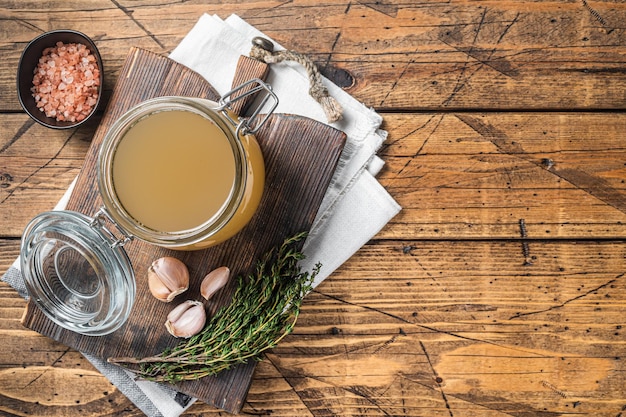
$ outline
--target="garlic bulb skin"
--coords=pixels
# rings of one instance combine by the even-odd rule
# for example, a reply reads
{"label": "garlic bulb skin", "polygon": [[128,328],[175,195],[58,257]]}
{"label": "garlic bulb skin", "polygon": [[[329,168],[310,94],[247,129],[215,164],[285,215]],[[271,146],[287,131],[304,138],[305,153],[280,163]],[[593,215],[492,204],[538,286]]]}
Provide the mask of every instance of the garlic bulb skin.
{"label": "garlic bulb skin", "polygon": [[165,302],[170,302],[178,295],[188,289],[189,285],[189,271],[185,264],[177,258],[169,257],[163,257],[154,261],[148,270],[148,286],[153,296],[158,299]]}
{"label": "garlic bulb skin", "polygon": [[202,303],[198,301],[188,300],[175,307],[168,315],[165,325],[169,333],[174,336],[180,338],[189,338],[195,335],[201,331],[206,323],[206,312]]}
{"label": "garlic bulb skin", "polygon": [[219,290],[226,285],[230,277],[230,271],[228,267],[222,266],[212,271],[206,275],[201,284],[200,290],[201,296],[208,300]]}

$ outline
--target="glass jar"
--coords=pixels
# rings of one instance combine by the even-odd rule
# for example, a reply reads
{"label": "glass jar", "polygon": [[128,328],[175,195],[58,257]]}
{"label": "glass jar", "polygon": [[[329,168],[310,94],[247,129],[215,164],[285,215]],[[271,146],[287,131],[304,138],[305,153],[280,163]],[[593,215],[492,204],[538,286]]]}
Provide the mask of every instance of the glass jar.
{"label": "glass jar", "polygon": [[[128,318],[135,298],[135,279],[131,263],[122,246],[135,237],[151,244],[177,250],[196,250],[218,244],[232,237],[248,223],[257,209],[263,192],[265,172],[261,150],[254,135],[267,120],[278,104],[278,100],[267,84],[256,79],[242,85],[223,96],[219,102],[190,97],[159,97],[145,101],[127,111],[111,126],[100,145],[97,168],[97,183],[104,205],[93,218],[73,211],[51,211],[36,216],[25,229],[21,246],[21,268],[30,297],[49,319],[62,327],[86,335],[105,335],[118,329]],[[240,119],[229,110],[231,103],[262,90],[266,93],[250,117]],[[266,115],[261,117],[260,111],[271,98],[273,101]]]}
{"label": "glass jar", "polygon": [[254,136],[233,123],[236,117],[230,113],[225,114],[214,110],[220,105],[208,100],[183,97],[159,97],[145,102],[124,114],[107,133],[101,145],[98,166],[98,184],[105,208],[115,223],[131,235],[158,246],[181,250],[193,250],[209,247],[229,239],[247,224],[258,207],[264,186],[264,164],[261,150]]}

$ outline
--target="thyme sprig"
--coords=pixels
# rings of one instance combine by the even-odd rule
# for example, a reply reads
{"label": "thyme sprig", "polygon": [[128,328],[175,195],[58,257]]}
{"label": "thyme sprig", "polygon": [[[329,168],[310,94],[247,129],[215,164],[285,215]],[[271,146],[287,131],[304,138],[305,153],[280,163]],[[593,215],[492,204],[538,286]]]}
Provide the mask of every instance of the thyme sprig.
{"label": "thyme sprig", "polygon": [[307,235],[303,232],[286,239],[282,244],[266,253],[257,263],[254,273],[245,278],[239,275],[237,288],[231,303],[218,311],[199,334],[158,355],[142,358],[123,357],[109,358],[109,362],[121,364],[132,369],[139,377],[150,380],[174,383],[186,380],[193,380],[217,374],[222,371],[249,360],[260,360],[260,355],[265,351],[274,347],[287,335],[292,331],[298,317],[302,301],[305,295],[312,287],[312,283],[320,268],[319,264],[310,272],[301,272],[298,262],[305,256],[293,246]]}

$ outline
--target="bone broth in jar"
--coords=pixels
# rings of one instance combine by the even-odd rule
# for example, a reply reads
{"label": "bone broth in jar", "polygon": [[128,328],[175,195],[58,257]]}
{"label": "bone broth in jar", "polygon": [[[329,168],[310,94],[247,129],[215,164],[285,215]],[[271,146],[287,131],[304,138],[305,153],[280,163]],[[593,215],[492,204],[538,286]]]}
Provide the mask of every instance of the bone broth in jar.
{"label": "bone broth in jar", "polygon": [[234,187],[236,175],[235,155],[226,136],[214,123],[200,115],[187,110],[171,110],[155,112],[139,120],[125,132],[114,151],[111,168],[113,189],[118,199],[129,215],[147,228],[170,233],[190,229],[207,222],[218,213],[229,199]]}
{"label": "bone broth in jar", "polygon": [[98,181],[105,208],[112,221],[127,233],[144,241],[172,249],[189,250],[202,249],[222,242],[233,236],[248,223],[258,207],[263,191],[265,174],[262,153],[254,135],[258,127],[251,127],[248,119],[239,120],[224,104],[202,99],[182,97],[159,97],[142,103],[125,113],[111,128],[103,140],[98,163]]}

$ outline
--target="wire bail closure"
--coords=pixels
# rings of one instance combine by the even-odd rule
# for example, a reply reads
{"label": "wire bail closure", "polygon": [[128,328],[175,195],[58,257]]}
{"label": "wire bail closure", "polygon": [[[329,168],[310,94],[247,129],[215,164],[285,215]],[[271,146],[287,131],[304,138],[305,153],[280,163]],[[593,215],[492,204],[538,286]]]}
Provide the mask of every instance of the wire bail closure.
{"label": "wire bail closure", "polygon": [[[254,78],[236,87],[225,94],[218,101],[219,106],[216,110],[221,112],[236,128],[237,132],[243,135],[250,134],[255,134],[267,121],[278,105],[279,101],[277,96],[272,90],[270,85],[257,78]],[[234,120],[227,110],[231,104],[246,97],[259,93],[260,91],[265,93],[256,106],[250,116],[243,118],[238,122]],[[272,99],[269,110],[259,122],[261,109]]]}
{"label": "wire bail closure", "polygon": [[[134,239],[134,236],[128,233],[116,223],[108,212],[105,207],[101,207],[93,218],[89,225],[90,227],[103,232],[102,234],[107,237],[109,241],[108,243],[111,249],[123,246]],[[113,224],[122,236],[118,237],[105,226],[107,221]]]}

